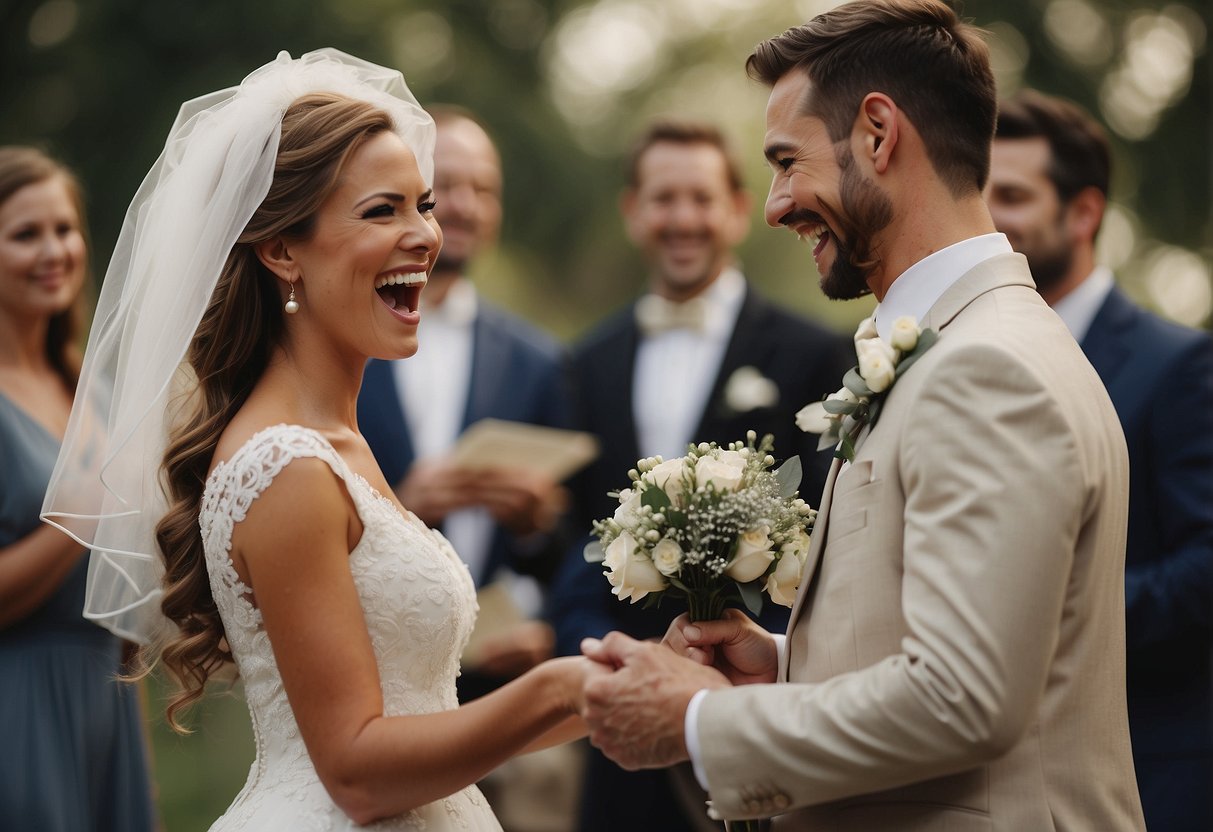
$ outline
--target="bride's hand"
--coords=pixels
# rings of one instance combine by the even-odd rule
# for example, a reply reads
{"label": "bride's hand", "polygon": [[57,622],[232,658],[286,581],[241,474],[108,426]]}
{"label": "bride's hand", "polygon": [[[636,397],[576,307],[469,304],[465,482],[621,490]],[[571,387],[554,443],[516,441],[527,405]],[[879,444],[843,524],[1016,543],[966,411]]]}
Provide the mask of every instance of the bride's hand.
{"label": "bride's hand", "polygon": [[558,686],[565,709],[569,715],[581,715],[585,706],[585,686],[590,680],[612,673],[612,667],[595,662],[583,656],[570,656],[551,659],[542,666],[552,674],[553,680]]}

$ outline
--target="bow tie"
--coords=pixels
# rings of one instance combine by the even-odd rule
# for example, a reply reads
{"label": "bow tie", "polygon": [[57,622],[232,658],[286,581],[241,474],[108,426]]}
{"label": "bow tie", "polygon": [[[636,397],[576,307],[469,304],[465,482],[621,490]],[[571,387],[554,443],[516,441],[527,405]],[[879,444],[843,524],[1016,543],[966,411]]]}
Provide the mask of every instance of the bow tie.
{"label": "bow tie", "polygon": [[701,296],[681,303],[676,303],[654,294],[648,294],[639,299],[635,308],[636,322],[641,332],[647,337],[678,329],[686,329],[698,332],[705,332],[707,321],[707,302]]}

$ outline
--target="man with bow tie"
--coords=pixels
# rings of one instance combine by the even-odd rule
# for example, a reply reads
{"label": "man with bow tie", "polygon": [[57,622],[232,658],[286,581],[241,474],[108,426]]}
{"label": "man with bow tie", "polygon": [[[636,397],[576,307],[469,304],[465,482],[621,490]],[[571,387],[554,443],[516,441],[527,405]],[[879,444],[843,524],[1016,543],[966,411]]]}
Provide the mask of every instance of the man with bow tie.
{"label": "man with bow tie", "polygon": [[[777,458],[799,455],[806,470],[800,494],[813,505],[820,497],[830,454],[817,452],[817,439],[795,429],[794,413],[830,392],[853,359],[845,339],[777,307],[756,293],[735,265],[733,250],[748,234],[751,200],[743,186],[740,169],[720,131],[710,124],[661,122],[653,125],[639,138],[630,157],[629,182],[620,204],[628,234],[649,266],[649,293],[599,326],[574,349],[575,398],[580,428],[596,434],[604,453],[573,483],[576,521],[587,533],[593,520],[609,516],[617,504],[607,493],[627,485],[627,472],[641,456],[683,456],[689,442],[743,440],[747,430],[773,434]],[[683,812],[677,790],[694,780],[664,771],[626,773],[594,751],[588,767],[579,829],[672,832],[695,829],[704,817],[702,793],[683,795]],[[585,563],[580,545],[570,551],[550,595],[559,653],[577,654],[580,639],[618,629],[638,638],[659,638],[678,611],[673,605],[645,610],[616,600],[599,565]],[[768,603],[761,623],[782,632],[787,610]]]}

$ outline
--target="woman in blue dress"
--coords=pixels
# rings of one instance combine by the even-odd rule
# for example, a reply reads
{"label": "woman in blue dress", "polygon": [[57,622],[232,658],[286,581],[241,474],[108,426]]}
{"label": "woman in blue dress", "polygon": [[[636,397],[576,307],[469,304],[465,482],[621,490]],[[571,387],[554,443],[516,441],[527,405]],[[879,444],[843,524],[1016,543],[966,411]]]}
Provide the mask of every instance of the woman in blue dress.
{"label": "woman in blue dress", "polygon": [[0,760],[0,828],[46,832],[138,832],[155,828],[147,771],[146,748],[135,689],[116,680],[122,661],[122,641],[83,618],[87,561],[80,546],[57,529],[40,523],[39,512],[67,423],[80,366],[79,337],[83,322],[83,291],[88,267],[81,198],[77,181],[63,166],[33,148],[0,147],[0,731],[5,751]]}

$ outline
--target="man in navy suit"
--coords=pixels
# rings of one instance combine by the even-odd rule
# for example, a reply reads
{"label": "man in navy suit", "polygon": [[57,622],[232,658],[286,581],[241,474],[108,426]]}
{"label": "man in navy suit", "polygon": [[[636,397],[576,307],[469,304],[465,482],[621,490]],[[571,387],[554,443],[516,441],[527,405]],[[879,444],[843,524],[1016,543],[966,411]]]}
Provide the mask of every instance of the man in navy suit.
{"label": "man in navy suit", "polygon": [[1110,176],[1110,149],[1102,129],[1073,103],[1026,90],[1000,107],[987,199],[995,224],[1027,258],[1039,292],[1068,325],[1107,388],[1125,432],[1130,456],[1130,497],[1126,575],[1127,700],[1135,766],[1147,827],[1154,832],[1213,829],[1213,682],[1211,620],[1213,601],[1213,343],[1208,334],[1169,323],[1137,307],[1114,284],[1111,271],[1096,265],[1094,243],[1104,212]]}
{"label": "man in navy suit", "polygon": [[[451,464],[448,454],[461,432],[486,417],[564,428],[571,418],[565,350],[536,328],[482,300],[465,274],[470,259],[495,242],[501,219],[502,174],[498,152],[484,129],[466,112],[452,108],[434,108],[438,142],[435,151],[435,214],[444,232],[444,244],[422,296],[418,355],[404,361],[370,361],[367,367],[358,405],[359,426],[402,503],[432,527],[440,527],[469,566],[478,587],[505,577],[524,613],[537,614],[542,606],[539,586],[518,577],[519,573],[548,580],[567,542],[553,532],[568,499],[561,485],[524,470],[471,470]],[[465,668],[460,680],[460,698],[473,698],[551,655],[553,633],[545,622],[533,620],[496,636],[484,645],[484,665]]]}
{"label": "man in navy suit", "polygon": [[[812,505],[819,500],[830,459],[829,452],[817,453],[818,438],[797,430],[793,417],[801,407],[835,390],[856,358],[849,341],[772,304],[753,290],[734,263],[733,249],[748,234],[750,199],[743,186],[739,167],[718,128],[698,123],[656,123],[640,138],[631,156],[629,184],[621,204],[627,232],[649,264],[649,293],[596,328],[573,351],[578,427],[597,435],[603,454],[574,481],[574,513],[578,528],[588,531],[592,520],[610,516],[618,504],[607,493],[627,485],[627,471],[643,456],[683,456],[689,442],[744,440],[747,430],[773,434],[778,459],[799,455],[806,471],[799,493]],[[659,770],[626,772],[591,748],[584,785],[581,832],[681,832],[707,824],[702,793],[691,777]],[[578,654],[580,639],[619,630],[639,638],[660,638],[679,611],[674,603],[648,610],[616,600],[599,564],[586,564],[578,546],[568,554],[551,592],[552,619],[557,629],[557,653]],[[773,631],[783,632],[789,610],[767,602],[761,621]]]}

